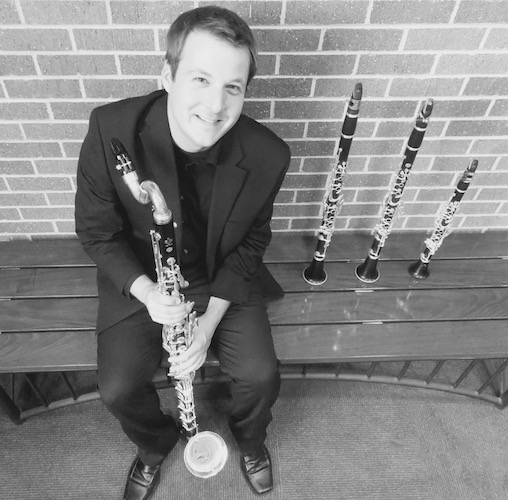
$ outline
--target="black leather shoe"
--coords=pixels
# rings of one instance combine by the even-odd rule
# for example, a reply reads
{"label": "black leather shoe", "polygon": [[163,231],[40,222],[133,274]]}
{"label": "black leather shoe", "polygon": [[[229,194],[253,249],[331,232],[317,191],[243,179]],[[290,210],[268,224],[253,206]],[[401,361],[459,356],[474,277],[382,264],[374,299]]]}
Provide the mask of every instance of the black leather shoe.
{"label": "black leather shoe", "polygon": [[154,466],[145,466],[137,456],[130,469],[125,489],[123,500],[148,500],[151,496],[159,482],[160,478],[160,465]]}
{"label": "black leather shoe", "polygon": [[273,477],[271,459],[267,449],[264,445],[258,450],[251,454],[242,455],[241,466],[244,476],[254,492],[257,494],[262,494],[270,491],[273,487]]}

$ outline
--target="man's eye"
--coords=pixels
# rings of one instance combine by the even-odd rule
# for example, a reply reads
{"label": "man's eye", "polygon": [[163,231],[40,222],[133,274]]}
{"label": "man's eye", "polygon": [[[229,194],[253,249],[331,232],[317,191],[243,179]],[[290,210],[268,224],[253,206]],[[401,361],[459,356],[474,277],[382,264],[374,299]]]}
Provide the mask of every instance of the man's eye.
{"label": "man's eye", "polygon": [[199,83],[203,83],[203,84],[207,83],[207,80],[205,78],[201,77],[195,77],[195,81]]}
{"label": "man's eye", "polygon": [[228,85],[227,88],[231,93],[238,94],[242,93],[242,89],[240,86],[231,84],[233,85]]}

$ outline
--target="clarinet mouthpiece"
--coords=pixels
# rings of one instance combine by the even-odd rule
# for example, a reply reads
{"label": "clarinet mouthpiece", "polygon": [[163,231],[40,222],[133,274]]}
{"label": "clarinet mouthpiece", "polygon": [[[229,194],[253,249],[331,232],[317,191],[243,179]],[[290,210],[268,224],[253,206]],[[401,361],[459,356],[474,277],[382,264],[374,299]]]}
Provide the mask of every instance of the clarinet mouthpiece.
{"label": "clarinet mouthpiece", "polygon": [[125,150],[121,142],[116,138],[112,138],[110,141],[110,146],[112,153],[116,156],[120,155],[125,153]]}
{"label": "clarinet mouthpiece", "polygon": [[423,118],[429,118],[431,114],[433,109],[434,103],[433,99],[429,98],[424,104],[422,108],[421,115],[422,113]]}

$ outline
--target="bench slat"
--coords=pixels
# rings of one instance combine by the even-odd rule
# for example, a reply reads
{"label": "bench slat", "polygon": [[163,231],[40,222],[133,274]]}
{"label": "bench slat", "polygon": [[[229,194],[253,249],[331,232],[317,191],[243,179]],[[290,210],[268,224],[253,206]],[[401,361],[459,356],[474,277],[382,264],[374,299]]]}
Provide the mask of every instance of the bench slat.
{"label": "bench slat", "polygon": [[[93,265],[76,238],[68,239],[42,239],[30,241],[20,240],[2,242],[0,253],[0,267],[38,267],[78,265],[82,266]],[[460,232],[456,230],[444,241],[436,256],[442,259],[487,258],[508,256],[508,233],[504,231],[489,230],[485,232]],[[274,233],[272,243],[267,250],[266,262],[310,262],[316,245],[316,237],[308,234],[300,233],[280,233]],[[327,261],[350,260],[361,261],[365,259],[372,242],[372,236],[366,233],[346,232],[337,231],[327,251]],[[399,232],[391,233],[381,254],[381,259],[391,259],[416,260],[423,248],[423,242],[428,235],[427,232]]]}
{"label": "bench slat", "polygon": [[[477,232],[452,232],[444,241],[436,256],[442,259],[492,258],[508,256],[508,233],[504,231],[489,230],[483,233]],[[315,236],[301,233],[275,233],[271,244],[268,248],[265,257],[265,262],[311,262],[317,240]],[[372,234],[338,231],[332,238],[331,243],[327,250],[326,257],[327,261],[348,260],[363,261],[366,257],[373,240]],[[430,235],[426,232],[403,232],[399,231],[391,234],[387,240],[381,254],[381,260],[399,259],[412,261],[417,260],[424,247],[424,240]]]}
{"label": "bench slat", "polygon": [[[413,279],[406,271],[407,263],[386,261],[379,263],[380,279],[372,284],[364,284],[356,278],[354,272],[356,263],[324,263],[328,278],[323,285],[311,287],[302,279],[302,272],[306,266],[300,263],[281,263],[268,265],[274,276],[286,292],[307,291],[327,291],[367,289],[421,289],[495,287],[508,287],[508,260],[498,259],[483,259],[469,261],[447,260],[436,260],[431,263],[431,274],[429,278],[421,281]],[[7,269],[0,270],[0,298],[28,297],[69,297],[96,296],[96,269],[92,267],[66,267],[62,268],[41,268]]]}
{"label": "bench slat", "polygon": [[[479,358],[496,359],[508,356],[508,321],[489,320],[470,322],[436,322],[424,324],[386,323],[379,325],[366,324],[342,325],[274,326],[273,331],[275,348],[279,358],[283,363],[315,363],[380,360],[471,359]],[[43,371],[83,370],[96,368],[96,339],[93,331],[62,331],[64,332],[18,333],[0,336],[0,373]],[[478,332],[481,332],[481,343],[478,342]]]}
{"label": "bench slat", "polygon": [[[493,289],[435,290],[411,290],[401,296],[400,291],[388,290],[369,292],[313,292],[286,294],[285,299],[269,303],[268,310],[272,325],[291,324],[316,324],[333,323],[338,324],[362,322],[391,321],[417,321],[492,319],[508,318],[508,288]],[[60,299],[20,299],[0,302],[0,324],[3,332],[30,331],[48,331],[62,329],[90,329],[94,327],[98,302],[96,298],[64,298]]]}

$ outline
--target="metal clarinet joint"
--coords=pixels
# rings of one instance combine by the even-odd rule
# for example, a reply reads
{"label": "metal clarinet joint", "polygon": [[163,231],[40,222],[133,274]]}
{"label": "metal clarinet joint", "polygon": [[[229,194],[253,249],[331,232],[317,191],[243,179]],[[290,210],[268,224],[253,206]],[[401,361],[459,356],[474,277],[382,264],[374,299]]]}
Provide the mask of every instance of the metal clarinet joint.
{"label": "metal clarinet joint", "polygon": [[323,209],[322,222],[318,232],[318,237],[312,263],[303,271],[303,277],[306,282],[312,285],[321,285],[326,281],[327,275],[324,266],[326,251],[331,241],[335,226],[335,217],[339,213],[343,203],[342,186],[347,166],[347,162],[358,118],[363,90],[361,83],[357,83],[351,96],[346,112],[341,133],[335,166],[328,179],[326,193],[323,202]]}
{"label": "metal clarinet joint", "polygon": [[415,278],[422,280],[427,278],[430,274],[428,267],[432,257],[440,247],[446,237],[451,233],[451,229],[450,225],[462,199],[471,182],[478,165],[478,161],[473,158],[463,173],[450,200],[445,206],[442,212],[435,221],[435,228],[430,237],[424,241],[425,248],[422,252],[418,261],[410,265],[408,269],[409,274]]}
{"label": "metal clarinet joint", "polygon": [[423,140],[434,104],[432,99],[427,99],[420,109],[415,125],[407,143],[402,164],[393,181],[384,202],[384,210],[383,215],[379,223],[375,226],[373,231],[374,239],[365,261],[355,269],[355,273],[357,278],[361,281],[367,283],[372,283],[378,280],[380,275],[379,271],[377,267],[381,251],[391,231],[396,213],[397,209],[400,204],[404,190],[416,156]]}
{"label": "metal clarinet joint", "polygon": [[[181,290],[185,282],[177,262],[176,241],[171,211],[168,207],[163,195],[155,182],[147,180],[140,183],[134,166],[121,142],[114,137],[109,144],[117,160],[117,169],[122,175],[123,180],[136,200],[143,204],[152,204],[154,228],[150,230],[150,235],[159,292],[179,298],[182,304],[186,300]],[[198,433],[193,386],[194,373],[173,378],[178,401],[179,418],[184,436],[188,439],[184,454],[185,464],[190,472],[199,477],[210,477],[216,475],[224,466],[227,460],[228,452],[224,441],[218,434],[208,431]],[[185,316],[180,323],[162,325],[162,346],[170,356],[185,351],[192,343],[195,329],[197,325],[196,312],[194,311]]]}

